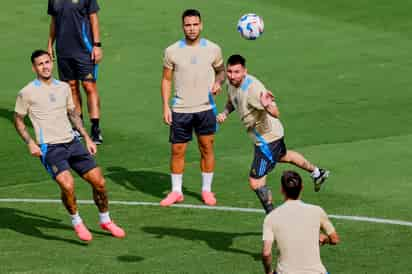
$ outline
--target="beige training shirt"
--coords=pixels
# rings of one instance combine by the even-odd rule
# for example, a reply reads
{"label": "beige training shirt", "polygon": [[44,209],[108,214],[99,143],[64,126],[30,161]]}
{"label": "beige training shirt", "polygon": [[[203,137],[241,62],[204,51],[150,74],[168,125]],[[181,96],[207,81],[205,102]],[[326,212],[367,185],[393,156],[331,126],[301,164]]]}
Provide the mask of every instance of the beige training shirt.
{"label": "beige training shirt", "polygon": [[261,93],[267,92],[266,88],[258,79],[251,75],[246,75],[241,84],[238,88],[228,83],[228,92],[230,100],[232,104],[238,112],[241,120],[247,129],[249,135],[257,145],[261,145],[261,138],[268,143],[278,140],[284,136],[284,129],[279,119],[275,118],[268,114],[260,102],[260,97]]}
{"label": "beige training shirt", "polygon": [[18,94],[15,106],[15,112],[22,115],[26,115],[28,114],[35,131],[37,143],[40,144],[44,143],[49,144],[67,143],[73,139],[72,127],[67,114],[68,110],[74,109],[74,106],[70,88],[68,84],[54,79],[50,85],[44,83],[37,79],[25,86]]}
{"label": "beige training shirt", "polygon": [[198,44],[193,46],[187,45],[184,39],[183,39],[166,48],[164,55],[163,67],[173,70],[173,76],[175,93],[172,102],[172,109],[174,112],[187,113],[191,113],[205,111],[212,108],[209,99],[209,93],[215,81],[215,69],[223,66],[223,61],[220,47],[211,41],[202,38]]}
{"label": "beige training shirt", "polygon": [[326,213],[321,207],[304,203],[300,200],[288,200],[267,215],[264,221],[263,230],[263,240],[275,242],[279,251],[278,261],[276,270],[278,274],[323,274],[327,272],[320,259],[319,240],[320,228],[329,235],[336,231],[335,230]]}

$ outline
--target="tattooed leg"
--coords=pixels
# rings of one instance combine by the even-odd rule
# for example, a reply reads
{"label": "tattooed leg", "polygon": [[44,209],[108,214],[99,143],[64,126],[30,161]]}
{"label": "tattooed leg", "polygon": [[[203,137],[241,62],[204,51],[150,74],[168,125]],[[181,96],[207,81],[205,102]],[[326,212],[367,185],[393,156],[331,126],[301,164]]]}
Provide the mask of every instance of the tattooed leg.
{"label": "tattooed leg", "polygon": [[61,199],[64,205],[68,212],[72,215],[76,213],[77,211],[77,207],[76,198],[74,192],[74,180],[72,176],[68,170],[61,172],[58,176],[57,174],[56,180],[61,190]]}
{"label": "tattooed leg", "polygon": [[109,211],[108,210],[108,201],[107,192],[104,188],[102,189],[93,188],[93,197],[96,205],[101,213]]}
{"label": "tattooed leg", "polygon": [[84,179],[90,183],[93,189],[93,197],[96,205],[101,213],[106,212],[107,212],[109,208],[108,203],[108,197],[107,192],[105,186],[105,180],[99,168],[93,168],[93,169],[89,171],[85,174],[83,176]]}

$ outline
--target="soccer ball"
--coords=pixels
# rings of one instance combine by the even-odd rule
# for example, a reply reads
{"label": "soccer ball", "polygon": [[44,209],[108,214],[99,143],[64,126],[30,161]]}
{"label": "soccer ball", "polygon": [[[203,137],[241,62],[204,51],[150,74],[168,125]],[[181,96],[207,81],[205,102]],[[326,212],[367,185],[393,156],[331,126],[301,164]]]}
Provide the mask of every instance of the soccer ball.
{"label": "soccer ball", "polygon": [[242,16],[239,20],[237,25],[237,29],[241,36],[246,39],[249,40],[254,40],[261,36],[263,34],[264,28],[264,24],[263,19],[259,16],[255,14],[251,13]]}

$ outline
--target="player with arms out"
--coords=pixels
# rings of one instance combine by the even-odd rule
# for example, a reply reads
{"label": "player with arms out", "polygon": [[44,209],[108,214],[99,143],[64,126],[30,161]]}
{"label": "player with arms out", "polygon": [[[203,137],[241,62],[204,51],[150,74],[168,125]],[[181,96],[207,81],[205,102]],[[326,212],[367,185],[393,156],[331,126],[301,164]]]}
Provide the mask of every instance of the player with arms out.
{"label": "player with arms out", "polygon": [[[300,200],[303,187],[303,183],[299,174],[293,171],[286,171],[282,174],[281,181],[281,192],[284,197],[284,203],[275,209],[269,214],[265,218],[263,226],[263,237],[262,260],[265,274],[281,274],[294,273],[317,274],[326,274],[328,273],[321,261],[320,254],[320,245],[328,244],[335,245],[340,241],[339,236],[324,210],[318,206],[305,203]],[[279,252],[277,265],[275,273],[272,270],[272,249],[275,242]]]}
{"label": "player with arms out", "polygon": [[[53,61],[47,51],[36,50],[31,55],[32,69],[37,75],[36,79],[25,86],[18,94],[15,106],[14,124],[17,131],[27,145],[31,155],[39,158],[46,169],[57,183],[61,191],[61,198],[64,205],[71,217],[74,229],[78,237],[84,241],[92,241],[92,236],[82,220],[78,212],[74,188],[74,179],[70,172],[70,168],[91,185],[93,192],[93,197],[99,213],[100,226],[111,233],[114,237],[123,238],[126,233],[112,221],[109,214],[108,199],[104,178],[101,171],[97,166],[93,157],[97,150],[96,146],[85,130],[73,103],[71,91],[68,84],[52,78]],[[28,113],[36,135],[36,142],[32,139],[23,120]],[[87,149],[81,144],[78,138],[73,135],[72,126],[76,128],[83,136]]]}
{"label": "player with arms out", "polygon": [[315,187],[315,191],[319,191],[322,184],[328,176],[329,171],[317,167],[305,159],[303,155],[295,151],[287,150],[284,141],[284,132],[282,124],[279,119],[280,113],[272,95],[258,79],[248,73],[245,65],[246,61],[241,55],[231,55],[227,61],[228,99],[224,111],[217,116],[217,121],[222,124],[233,110],[237,110],[240,116],[242,122],[246,128],[249,136],[254,140],[254,158],[249,175],[249,182],[250,186],[256,193],[266,213],[269,213],[273,208],[271,193],[266,184],[266,175],[273,170],[277,162],[290,163],[311,173]]}
{"label": "player with arms out", "polygon": [[[182,14],[182,25],[185,38],[169,46],[164,52],[163,73],[161,84],[161,93],[163,105],[163,118],[165,123],[170,126],[171,160],[170,167],[171,171],[172,191],[159,203],[163,206],[169,206],[177,202],[182,202],[184,198],[182,191],[182,185],[186,151],[188,142],[192,140],[192,132],[195,131],[201,156],[200,165],[202,176],[202,198],[204,203],[212,206],[216,204],[216,198],[211,188],[214,172],[215,161],[213,145],[216,128],[216,109],[213,96],[219,92],[225,76],[224,69],[224,64],[220,47],[212,42],[200,37],[203,26],[199,10],[189,9]],[[171,95],[172,81],[174,85],[175,91],[172,101],[172,107],[168,106]]]}

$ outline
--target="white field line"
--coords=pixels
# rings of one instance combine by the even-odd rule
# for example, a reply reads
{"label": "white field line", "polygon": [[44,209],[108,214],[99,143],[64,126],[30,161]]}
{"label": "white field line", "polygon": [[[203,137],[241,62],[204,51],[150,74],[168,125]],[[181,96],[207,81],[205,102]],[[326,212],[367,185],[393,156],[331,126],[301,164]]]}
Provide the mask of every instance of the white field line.
{"label": "white field line", "polygon": [[[336,215],[333,214],[329,215],[330,218],[346,220],[366,222],[388,224],[395,225],[408,226],[412,227],[412,222],[407,221],[386,219],[378,218],[365,217],[361,216],[352,216]],[[246,212],[260,213],[264,213],[263,209],[230,207],[218,206],[190,205],[192,204],[176,204],[171,207],[183,208],[212,210],[223,211]],[[0,203],[61,203],[61,200],[57,199],[30,199],[8,198],[1,198]],[[110,201],[110,204],[124,205],[139,206],[160,206],[159,203],[149,202],[125,201]],[[77,202],[80,204],[94,204],[94,201],[90,200],[78,200]]]}

